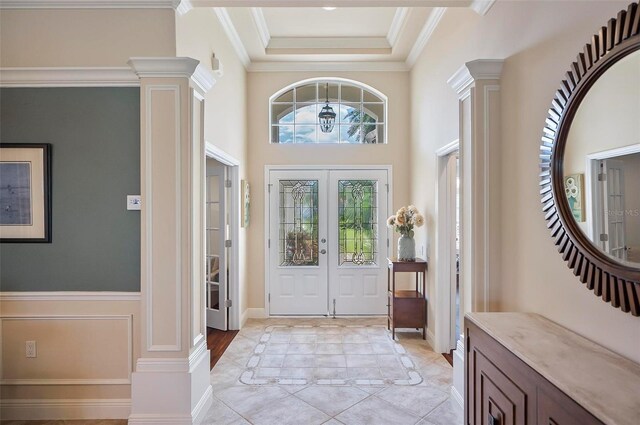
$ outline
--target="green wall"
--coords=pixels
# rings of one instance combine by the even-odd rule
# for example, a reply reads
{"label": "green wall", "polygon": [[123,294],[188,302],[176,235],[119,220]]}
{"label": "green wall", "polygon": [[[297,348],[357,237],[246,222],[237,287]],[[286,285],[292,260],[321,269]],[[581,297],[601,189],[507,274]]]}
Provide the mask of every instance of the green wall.
{"label": "green wall", "polygon": [[9,88],[0,90],[0,141],[7,143],[52,143],[52,243],[0,243],[0,291],[140,291],[140,211],[126,211],[126,194],[140,194],[140,165],[139,88]]}

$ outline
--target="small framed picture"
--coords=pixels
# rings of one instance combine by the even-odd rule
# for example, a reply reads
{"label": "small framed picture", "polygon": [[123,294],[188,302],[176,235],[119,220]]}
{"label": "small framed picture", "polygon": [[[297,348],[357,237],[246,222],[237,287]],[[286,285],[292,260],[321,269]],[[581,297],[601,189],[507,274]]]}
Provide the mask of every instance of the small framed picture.
{"label": "small framed picture", "polygon": [[241,184],[241,204],[242,208],[241,215],[241,225],[245,228],[249,226],[250,222],[250,186],[248,182],[242,179]]}
{"label": "small framed picture", "polygon": [[585,222],[585,216],[584,185],[584,174],[572,174],[564,177],[564,185],[567,198],[571,212],[577,222]]}
{"label": "small framed picture", "polygon": [[0,143],[0,242],[4,243],[9,242],[40,242],[47,243],[51,242],[51,144],[32,144]]}

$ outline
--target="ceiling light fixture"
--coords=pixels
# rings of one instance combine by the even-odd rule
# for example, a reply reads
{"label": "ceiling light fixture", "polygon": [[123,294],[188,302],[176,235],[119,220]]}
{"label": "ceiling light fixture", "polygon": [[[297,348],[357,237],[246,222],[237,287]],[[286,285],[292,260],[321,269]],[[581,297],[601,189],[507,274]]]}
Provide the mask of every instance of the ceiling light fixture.
{"label": "ceiling light fixture", "polygon": [[333,109],[329,104],[328,93],[329,83],[326,83],[326,105],[322,109],[318,116],[320,124],[320,128],[323,133],[331,133],[334,129],[336,114]]}
{"label": "ceiling light fixture", "polygon": [[321,8],[325,9],[324,10],[328,11],[332,11],[336,9],[336,7],[332,6],[326,6]]}

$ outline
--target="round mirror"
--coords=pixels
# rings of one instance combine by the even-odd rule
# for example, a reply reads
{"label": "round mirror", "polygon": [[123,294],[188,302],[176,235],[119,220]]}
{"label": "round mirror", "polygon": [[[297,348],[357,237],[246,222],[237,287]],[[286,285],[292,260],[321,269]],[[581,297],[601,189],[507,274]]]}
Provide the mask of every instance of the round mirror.
{"label": "round mirror", "polygon": [[563,161],[563,185],[571,215],[583,233],[599,250],[615,261],[635,267],[640,267],[640,51],[635,51],[614,64],[591,86],[578,107],[571,123],[566,143]]}
{"label": "round mirror", "polygon": [[598,31],[573,61],[553,99],[548,113],[540,147],[540,194],[547,226],[562,257],[584,285],[604,301],[625,312],[640,316],[640,5],[634,1]]}

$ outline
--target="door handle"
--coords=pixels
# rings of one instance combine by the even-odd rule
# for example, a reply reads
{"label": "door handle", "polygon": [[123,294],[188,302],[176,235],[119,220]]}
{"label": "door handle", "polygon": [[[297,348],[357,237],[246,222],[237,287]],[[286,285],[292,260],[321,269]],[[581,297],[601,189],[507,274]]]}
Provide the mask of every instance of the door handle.
{"label": "door handle", "polygon": [[324,249],[323,249],[319,252],[322,254],[326,254],[326,250]]}

